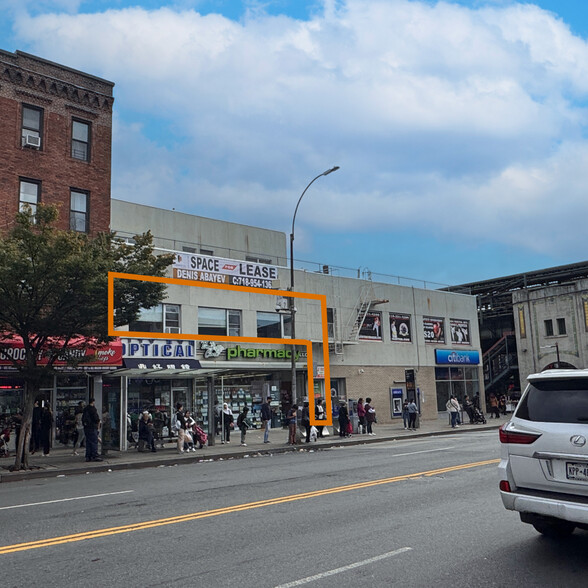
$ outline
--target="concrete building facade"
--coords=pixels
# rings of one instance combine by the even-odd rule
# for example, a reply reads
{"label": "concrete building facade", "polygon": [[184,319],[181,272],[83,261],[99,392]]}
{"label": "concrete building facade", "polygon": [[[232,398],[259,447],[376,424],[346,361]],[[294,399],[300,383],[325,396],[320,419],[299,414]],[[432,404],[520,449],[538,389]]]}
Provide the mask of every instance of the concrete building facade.
{"label": "concrete building facade", "polygon": [[[137,414],[146,407],[169,414],[177,400],[192,409],[200,422],[207,426],[213,402],[227,401],[235,413],[245,405],[252,407],[254,419],[259,419],[259,407],[263,398],[271,395],[277,425],[292,401],[290,318],[287,295],[281,301],[279,293],[289,289],[290,279],[286,250],[286,236],[282,233],[113,200],[112,228],[123,238],[150,228],[157,247],[177,253],[170,277],[186,280],[184,285],[169,285],[167,301],[156,311],[148,311],[129,331],[169,333],[169,340],[151,339],[147,336],[123,338],[124,367],[108,385],[120,386],[121,396],[127,399],[129,413]],[[306,349],[296,346],[297,402],[329,398],[335,419],[341,401],[347,402],[353,412],[357,399],[371,397],[380,423],[400,419],[402,402],[407,397],[416,399],[423,419],[436,419],[452,393],[459,398],[483,396],[476,300],[473,296],[382,283],[315,272],[295,270],[295,292],[325,295],[328,342],[323,346],[323,321],[325,317],[317,300],[296,298],[296,338],[312,342],[311,383]],[[209,283],[256,287],[255,292],[205,287]],[[240,338],[283,338],[284,343],[242,342]],[[180,334],[209,334],[207,341],[182,341]],[[325,358],[330,368],[330,384],[325,382]]]}

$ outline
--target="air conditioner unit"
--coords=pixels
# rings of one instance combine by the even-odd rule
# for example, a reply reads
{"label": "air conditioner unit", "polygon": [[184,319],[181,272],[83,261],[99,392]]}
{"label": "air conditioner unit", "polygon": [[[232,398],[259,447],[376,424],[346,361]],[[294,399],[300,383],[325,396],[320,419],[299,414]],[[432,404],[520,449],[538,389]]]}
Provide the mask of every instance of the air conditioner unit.
{"label": "air conditioner unit", "polygon": [[25,134],[23,137],[23,145],[27,147],[31,147],[39,149],[41,145],[41,137],[30,134]]}
{"label": "air conditioner unit", "polygon": [[180,332],[180,328],[178,327],[165,327],[165,333],[175,333],[179,334]]}

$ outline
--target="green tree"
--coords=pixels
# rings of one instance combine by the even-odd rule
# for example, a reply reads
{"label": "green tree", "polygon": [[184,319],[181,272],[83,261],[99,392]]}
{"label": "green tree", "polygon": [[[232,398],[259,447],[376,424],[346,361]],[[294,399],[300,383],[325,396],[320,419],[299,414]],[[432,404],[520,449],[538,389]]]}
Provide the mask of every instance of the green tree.
{"label": "green tree", "polygon": [[[54,373],[54,365],[58,358],[75,356],[71,349],[88,349],[108,340],[107,317],[108,308],[107,293],[109,271],[155,276],[163,276],[173,260],[173,255],[153,255],[152,235],[148,232],[135,237],[135,246],[119,243],[114,233],[102,233],[93,239],[82,233],[55,229],[58,212],[55,206],[38,205],[34,216],[30,209],[18,213],[14,227],[6,235],[0,236],[0,356],[11,360],[24,382],[22,422],[14,469],[28,469],[28,452],[34,402],[42,382]],[[130,280],[116,280],[114,292],[115,326],[127,324],[138,317],[140,309],[153,307],[165,298],[166,284]],[[22,341],[24,358],[17,360],[2,352],[14,340]],[[75,366],[73,357],[67,362]]]}

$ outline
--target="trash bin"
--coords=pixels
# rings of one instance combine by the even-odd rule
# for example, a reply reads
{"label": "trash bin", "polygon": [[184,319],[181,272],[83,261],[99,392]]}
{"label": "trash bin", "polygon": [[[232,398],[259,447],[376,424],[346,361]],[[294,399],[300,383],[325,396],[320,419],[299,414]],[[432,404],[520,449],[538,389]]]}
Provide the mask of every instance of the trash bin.
{"label": "trash bin", "polygon": [[358,428],[359,420],[358,415],[354,414],[350,416],[350,420],[352,425],[352,431],[353,435],[358,433]]}

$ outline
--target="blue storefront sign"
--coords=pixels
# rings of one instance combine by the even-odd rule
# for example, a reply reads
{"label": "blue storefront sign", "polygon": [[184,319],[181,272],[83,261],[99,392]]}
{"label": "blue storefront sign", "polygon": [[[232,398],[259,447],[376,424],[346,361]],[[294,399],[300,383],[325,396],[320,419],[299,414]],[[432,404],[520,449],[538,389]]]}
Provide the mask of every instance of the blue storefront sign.
{"label": "blue storefront sign", "polygon": [[479,351],[452,350],[436,349],[435,354],[436,364],[453,365],[475,365],[479,364]]}

